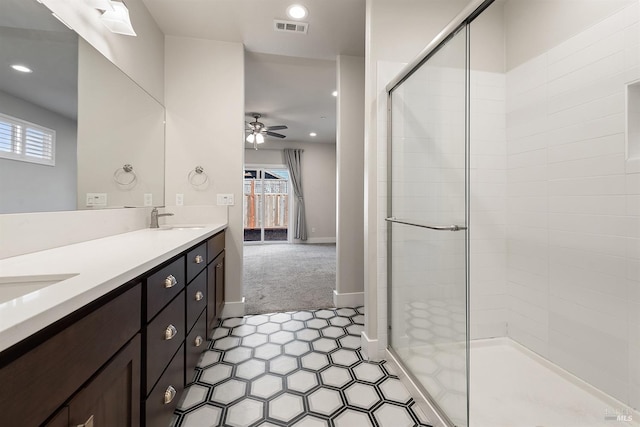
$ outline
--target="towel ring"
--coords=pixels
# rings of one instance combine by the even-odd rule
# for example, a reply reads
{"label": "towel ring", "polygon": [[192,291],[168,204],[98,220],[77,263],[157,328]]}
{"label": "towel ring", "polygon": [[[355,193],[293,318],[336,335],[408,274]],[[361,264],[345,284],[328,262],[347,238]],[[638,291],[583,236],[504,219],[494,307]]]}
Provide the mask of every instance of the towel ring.
{"label": "towel ring", "polygon": [[[127,186],[131,185],[135,183],[137,179],[137,175],[133,170],[133,166],[130,164],[126,164],[121,168],[117,169],[114,173],[114,181],[118,184],[123,186]],[[130,175],[128,181],[125,177],[125,175]]]}
{"label": "towel ring", "polygon": [[193,170],[189,172],[188,176],[188,180],[191,185],[195,187],[201,187],[207,184],[209,179],[208,175],[204,172],[204,168],[200,166],[196,166]]}

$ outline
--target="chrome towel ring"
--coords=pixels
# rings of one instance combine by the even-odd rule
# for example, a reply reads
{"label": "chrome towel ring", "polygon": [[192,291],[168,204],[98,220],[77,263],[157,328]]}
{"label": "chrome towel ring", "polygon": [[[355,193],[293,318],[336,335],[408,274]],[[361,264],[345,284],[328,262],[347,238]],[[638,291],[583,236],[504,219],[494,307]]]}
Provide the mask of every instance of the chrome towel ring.
{"label": "chrome towel ring", "polygon": [[137,176],[133,169],[133,166],[130,164],[126,164],[121,168],[117,169],[114,173],[113,177],[115,182],[119,185],[124,186],[128,186],[134,184],[137,180]]}
{"label": "chrome towel ring", "polygon": [[204,168],[200,166],[196,166],[193,170],[189,172],[188,176],[188,180],[191,185],[197,188],[205,186],[208,182],[209,178],[205,171],[204,173]]}

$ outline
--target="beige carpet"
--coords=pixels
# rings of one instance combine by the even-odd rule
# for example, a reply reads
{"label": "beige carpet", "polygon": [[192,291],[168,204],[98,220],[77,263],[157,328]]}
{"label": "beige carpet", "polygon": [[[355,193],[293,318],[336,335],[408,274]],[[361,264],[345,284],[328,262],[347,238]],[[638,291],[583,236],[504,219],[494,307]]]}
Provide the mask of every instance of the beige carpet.
{"label": "beige carpet", "polygon": [[244,245],[244,258],[243,279],[246,315],[298,310],[327,308],[333,306],[333,291],[336,279],[336,249],[335,244],[267,244],[263,245]]}

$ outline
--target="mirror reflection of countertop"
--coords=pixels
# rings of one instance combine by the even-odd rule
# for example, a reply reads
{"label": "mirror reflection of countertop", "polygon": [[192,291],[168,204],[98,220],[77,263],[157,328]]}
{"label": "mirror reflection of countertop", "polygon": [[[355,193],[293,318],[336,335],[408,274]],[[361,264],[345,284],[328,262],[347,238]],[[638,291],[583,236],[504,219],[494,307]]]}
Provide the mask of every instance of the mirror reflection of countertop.
{"label": "mirror reflection of countertop", "polygon": [[[0,260],[0,351],[4,350],[69,314],[137,277],[227,227],[223,223],[200,225],[196,228],[182,227],[169,230],[145,229]],[[26,286],[32,286],[33,291],[17,297],[21,282]]]}

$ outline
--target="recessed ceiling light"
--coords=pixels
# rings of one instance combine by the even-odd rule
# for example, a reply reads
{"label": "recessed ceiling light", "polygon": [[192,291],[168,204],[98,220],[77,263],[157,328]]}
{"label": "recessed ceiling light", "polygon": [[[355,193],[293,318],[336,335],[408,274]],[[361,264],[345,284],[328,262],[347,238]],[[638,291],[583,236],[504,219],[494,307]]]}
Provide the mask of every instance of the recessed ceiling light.
{"label": "recessed ceiling light", "polygon": [[15,64],[10,66],[12,67],[11,68],[17,71],[25,73],[31,73],[32,71],[31,69],[23,65]]}
{"label": "recessed ceiling light", "polygon": [[305,18],[308,14],[307,10],[304,6],[296,4],[292,4],[294,5],[290,5],[287,9],[287,14],[290,18],[295,19],[301,19]]}
{"label": "recessed ceiling light", "polygon": [[336,97],[338,96],[338,92],[337,91],[333,91],[332,94],[332,96]]}
{"label": "recessed ceiling light", "polygon": [[312,137],[318,136],[317,135],[317,133],[313,132],[312,131],[309,135]]}

